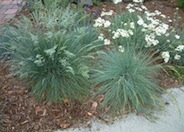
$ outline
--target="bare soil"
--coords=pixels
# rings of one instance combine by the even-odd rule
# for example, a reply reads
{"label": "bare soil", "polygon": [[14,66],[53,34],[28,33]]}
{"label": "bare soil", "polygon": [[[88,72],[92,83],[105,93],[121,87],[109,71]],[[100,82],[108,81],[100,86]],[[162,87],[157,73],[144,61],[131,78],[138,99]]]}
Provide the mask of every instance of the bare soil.
{"label": "bare soil", "polygon": [[[38,103],[31,94],[31,92],[22,86],[22,83],[16,80],[16,77],[12,78],[7,78],[7,76],[10,72],[7,66],[1,62],[0,65],[0,132],[51,132],[57,129],[63,129],[71,127],[76,127],[82,124],[87,127],[90,127],[91,119],[96,118],[100,119],[108,123],[108,119],[104,119],[101,115],[104,111],[98,108],[94,112],[93,106],[96,105],[93,101],[88,101],[84,104],[74,101],[66,100],[61,103],[52,104],[43,102]],[[151,0],[144,3],[149,10],[159,10],[164,14],[174,19],[176,10],[176,1],[171,2],[170,0]],[[175,80],[165,73],[161,71],[161,76],[159,76],[160,81],[159,85],[165,88],[178,87],[182,85],[179,81]],[[182,9],[177,10],[182,22],[184,23],[184,10]],[[116,9],[110,3],[105,6],[101,7],[94,7],[100,9],[104,7],[108,9]],[[126,6],[127,3],[123,3],[122,6]]]}

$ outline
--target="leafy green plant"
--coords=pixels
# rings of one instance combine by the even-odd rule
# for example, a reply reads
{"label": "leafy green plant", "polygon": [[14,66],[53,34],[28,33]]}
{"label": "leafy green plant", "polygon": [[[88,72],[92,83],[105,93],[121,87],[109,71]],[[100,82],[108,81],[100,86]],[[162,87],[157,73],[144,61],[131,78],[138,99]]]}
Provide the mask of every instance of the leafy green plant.
{"label": "leafy green plant", "polygon": [[[119,46],[124,47],[122,48],[132,47],[136,49],[136,51],[153,52],[159,52],[161,57],[163,58],[164,63],[171,63],[183,65],[184,63],[183,59],[184,57],[184,47],[183,43],[184,39],[184,35],[183,31],[177,29],[178,27],[177,28],[171,27],[169,23],[173,21],[171,20],[167,20],[166,22],[167,17],[157,10],[153,12],[149,12],[149,10],[143,5],[132,4],[128,4],[126,8],[127,8],[127,12],[123,13],[121,12],[116,14],[111,17],[102,16],[104,17],[102,18],[97,18],[95,21],[94,26],[100,28],[101,32],[102,30],[102,36],[105,38],[99,37],[105,41],[107,39],[111,42],[108,44],[114,44],[117,50]],[[110,14],[107,12],[103,12],[103,16],[105,14]]]}
{"label": "leafy green plant", "polygon": [[54,5],[53,8],[48,9],[50,10],[43,10],[39,12],[33,12],[33,18],[35,21],[34,23],[36,28],[40,28],[40,30],[50,30],[54,31],[55,30],[59,30],[65,32],[70,32],[70,30],[73,30],[77,28],[87,26],[85,27],[90,26],[89,21],[90,23],[90,16],[81,11],[77,10],[77,11],[69,7],[65,8],[61,8],[56,6],[54,8]]}
{"label": "leafy green plant", "polygon": [[178,7],[180,8],[184,8],[184,0],[178,0]]}
{"label": "leafy green plant", "polygon": [[39,11],[43,9],[43,8],[48,9],[53,8],[54,5],[54,7],[56,6],[61,8],[65,8],[66,7],[70,4],[72,0],[53,0],[55,1],[51,0],[24,0],[27,2],[27,6],[28,8],[31,12],[34,11]]}
{"label": "leafy green plant", "polygon": [[160,97],[163,91],[157,84],[155,77],[158,73],[160,66],[158,65],[153,65],[155,60],[149,55],[134,52],[131,48],[130,50],[125,50],[124,53],[117,51],[99,52],[99,58],[96,59],[99,61],[95,66],[98,67],[98,71],[92,75],[93,81],[97,87],[97,92],[95,96],[97,98],[102,96],[104,99],[101,106],[109,108],[109,112],[113,114],[120,114],[124,111],[132,111],[132,109],[138,112],[146,112],[151,109],[157,108],[161,108],[162,104]]}
{"label": "leafy green plant", "polygon": [[[45,26],[48,23],[42,19],[40,27],[36,28],[35,28],[40,21],[33,22],[25,17],[21,21],[17,22],[16,27],[10,26],[4,28],[9,33],[4,35],[9,41],[2,42],[1,47],[6,49],[8,55],[11,56],[11,60],[9,62],[9,66],[11,67],[12,73],[11,75],[17,75],[21,80],[25,80],[27,84],[32,90],[33,95],[39,100],[44,100],[54,102],[61,101],[66,98],[71,99],[81,100],[84,96],[89,94],[90,88],[90,84],[88,80],[89,77],[88,72],[90,68],[88,64],[92,57],[92,52],[100,45],[100,41],[97,39],[97,35],[95,31],[92,27],[88,26],[75,28],[68,30],[64,27],[61,27],[60,30]],[[63,21],[63,25],[67,24]],[[65,19],[62,20],[65,21]]]}

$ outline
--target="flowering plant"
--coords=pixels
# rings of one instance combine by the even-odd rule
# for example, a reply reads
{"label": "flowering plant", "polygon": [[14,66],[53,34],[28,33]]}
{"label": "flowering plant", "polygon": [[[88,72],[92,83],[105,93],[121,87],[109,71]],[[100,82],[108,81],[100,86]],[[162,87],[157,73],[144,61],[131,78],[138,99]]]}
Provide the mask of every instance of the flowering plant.
{"label": "flowering plant", "polygon": [[[94,26],[102,29],[101,37],[102,36],[103,36],[105,40],[109,40],[108,44],[115,44],[115,46],[118,50],[119,47],[124,48],[132,46],[136,47],[137,50],[142,50],[152,52],[154,51],[159,52],[165,63],[169,63],[184,64],[183,57],[184,53],[183,52],[183,33],[179,32],[177,32],[175,28],[169,25],[173,22],[169,18],[162,14],[160,11],[156,10],[153,12],[148,11],[148,10],[144,5],[140,4],[128,4],[126,8],[128,10],[124,13],[119,14],[108,17],[107,21],[105,18],[107,17],[100,17],[95,20],[95,22]],[[164,20],[169,19],[168,22]],[[102,34],[105,32],[105,35]]]}

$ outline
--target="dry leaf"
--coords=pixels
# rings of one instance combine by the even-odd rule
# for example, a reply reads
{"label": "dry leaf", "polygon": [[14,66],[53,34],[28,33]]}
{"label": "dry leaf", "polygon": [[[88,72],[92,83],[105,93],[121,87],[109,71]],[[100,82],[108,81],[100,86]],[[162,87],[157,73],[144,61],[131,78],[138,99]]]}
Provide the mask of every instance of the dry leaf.
{"label": "dry leaf", "polygon": [[29,122],[27,119],[26,121],[22,122],[21,125],[23,125]]}
{"label": "dry leaf", "polygon": [[106,112],[109,111],[110,107],[105,107],[105,110]]}
{"label": "dry leaf", "polygon": [[109,121],[109,119],[104,119],[104,120],[107,124]]}
{"label": "dry leaf", "polygon": [[8,91],[8,94],[12,94],[14,92],[12,91]]}
{"label": "dry leaf", "polygon": [[102,103],[104,101],[104,97],[101,96],[98,100],[98,103]]}
{"label": "dry leaf", "polygon": [[60,127],[64,129],[68,128],[71,124],[67,123],[63,124],[60,124]]}
{"label": "dry leaf", "polygon": [[37,106],[36,108],[35,106],[35,111],[36,115],[39,113],[37,112],[42,112],[43,110],[41,107]]}
{"label": "dry leaf", "polygon": [[91,109],[92,111],[96,111],[96,109],[98,105],[98,103],[97,102],[93,102],[92,105]]}
{"label": "dry leaf", "polygon": [[45,116],[47,111],[48,110],[44,109],[43,112],[42,116]]}
{"label": "dry leaf", "polygon": [[87,112],[88,117],[89,116],[91,116],[94,115],[90,112]]}
{"label": "dry leaf", "polygon": [[96,57],[92,57],[92,60],[96,60]]}
{"label": "dry leaf", "polygon": [[71,100],[67,99],[63,99],[65,100],[63,101],[66,105],[67,104],[71,103]]}

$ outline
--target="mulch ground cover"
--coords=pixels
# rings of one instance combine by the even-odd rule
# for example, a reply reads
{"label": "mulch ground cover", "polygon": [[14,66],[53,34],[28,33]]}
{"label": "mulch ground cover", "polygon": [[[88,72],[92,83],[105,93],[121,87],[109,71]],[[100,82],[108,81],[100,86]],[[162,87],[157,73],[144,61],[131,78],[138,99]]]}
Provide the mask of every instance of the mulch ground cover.
{"label": "mulch ground cover", "polygon": [[[67,128],[72,127],[77,127],[81,124],[87,127],[90,127],[91,119],[97,118],[103,121],[108,123],[109,121],[108,119],[102,116],[103,110],[98,107],[98,102],[88,101],[84,104],[66,99],[65,102],[52,104],[44,102],[37,102],[33,96],[32,96],[30,91],[25,88],[24,87],[21,82],[16,80],[16,77],[8,78],[7,76],[10,72],[9,68],[2,62],[0,62],[0,132],[50,132],[54,130]],[[157,10],[161,11],[164,14],[173,18],[175,17],[176,7],[176,1],[165,0],[153,0],[145,2],[145,4],[150,11]],[[164,88],[169,88],[183,86],[180,82],[170,77],[169,75],[162,71],[161,74],[163,76],[159,76],[160,81],[159,84]],[[177,10],[182,22],[184,23],[184,10],[182,9]],[[112,5],[108,4],[101,7],[94,7],[99,9],[106,8],[107,10],[116,8]],[[24,9],[20,14],[28,13]],[[122,6],[125,7],[127,3],[123,3]]]}

